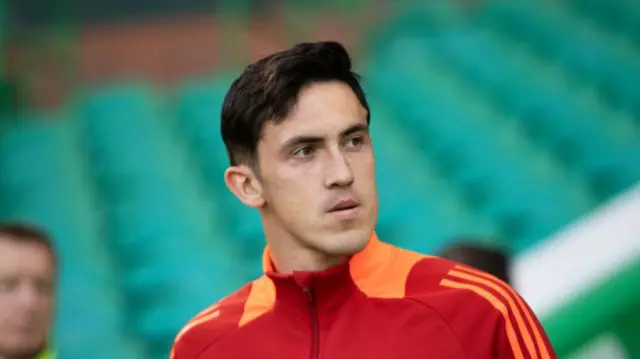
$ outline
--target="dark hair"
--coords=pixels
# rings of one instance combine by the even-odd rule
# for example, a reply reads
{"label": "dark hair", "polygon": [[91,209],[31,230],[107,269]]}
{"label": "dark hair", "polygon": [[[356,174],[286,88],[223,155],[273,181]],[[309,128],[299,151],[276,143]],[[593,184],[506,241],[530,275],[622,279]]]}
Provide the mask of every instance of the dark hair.
{"label": "dark hair", "polygon": [[[257,165],[257,145],[267,121],[278,121],[286,117],[295,105],[299,94],[302,89],[314,83],[330,81],[339,81],[348,85],[353,91],[364,108],[369,111],[364,92],[360,84],[360,76],[352,71],[352,61],[346,49],[338,42],[318,42],[314,43],[302,43],[284,51],[272,54],[248,66],[232,84],[224,99],[221,115],[221,134],[226,147],[231,165],[244,164]],[[368,114],[367,121],[371,118]]]}
{"label": "dark hair", "polygon": [[0,225],[0,240],[8,240],[21,243],[32,243],[41,245],[45,247],[51,255],[54,268],[57,268],[57,254],[49,234],[44,230],[35,225],[19,222],[2,222]]}
{"label": "dark hair", "polygon": [[511,284],[510,261],[510,255],[506,251],[499,248],[494,248],[468,242],[453,242],[455,243],[446,248],[441,253],[441,257],[470,266],[474,268],[488,273],[502,280],[507,283]]}

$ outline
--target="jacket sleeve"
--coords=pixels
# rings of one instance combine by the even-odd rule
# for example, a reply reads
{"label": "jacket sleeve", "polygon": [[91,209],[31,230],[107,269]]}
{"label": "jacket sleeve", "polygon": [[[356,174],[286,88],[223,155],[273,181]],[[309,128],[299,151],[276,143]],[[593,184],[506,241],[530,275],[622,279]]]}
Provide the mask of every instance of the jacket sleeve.
{"label": "jacket sleeve", "polygon": [[193,324],[188,324],[177,334],[170,352],[169,359],[196,359],[209,344],[210,344],[206,335],[198,330],[200,328],[194,327],[199,323],[195,320]]}
{"label": "jacket sleeve", "polygon": [[188,352],[185,352],[185,350],[183,342],[176,340],[175,340],[172,347],[170,352],[169,359],[193,359],[191,354],[190,356]]}
{"label": "jacket sleeve", "polygon": [[[517,302],[519,303],[518,307],[507,309],[507,315],[501,315],[494,335],[493,342],[495,353],[495,358],[500,359],[558,359],[545,332],[538,319],[521,297],[517,293],[513,292]],[[517,315],[514,311],[521,311],[521,316]]]}
{"label": "jacket sleeve", "polygon": [[467,357],[477,359],[558,359],[537,317],[519,294],[507,284],[488,274],[462,266],[456,266],[439,282],[446,292],[439,304],[441,314],[447,321],[457,336],[461,346]]}
{"label": "jacket sleeve", "polygon": [[169,359],[196,359],[202,356],[203,352],[207,349],[211,347],[216,338],[214,334],[197,330],[200,328],[191,328],[191,331],[187,326],[176,338],[170,352]]}

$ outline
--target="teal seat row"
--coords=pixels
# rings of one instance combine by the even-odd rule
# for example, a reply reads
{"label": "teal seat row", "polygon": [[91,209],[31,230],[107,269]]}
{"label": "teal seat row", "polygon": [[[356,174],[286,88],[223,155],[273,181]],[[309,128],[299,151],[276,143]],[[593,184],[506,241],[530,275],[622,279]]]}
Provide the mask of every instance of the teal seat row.
{"label": "teal seat row", "polygon": [[[471,31],[444,36],[429,41],[429,46],[433,48],[432,54],[437,54],[456,66],[471,81],[488,90],[494,96],[497,103],[516,114],[526,128],[541,142],[549,143],[560,158],[588,177],[597,177],[599,197],[604,198],[634,183],[638,178],[638,173],[631,164],[640,160],[640,147],[637,141],[620,138],[628,134],[613,131],[615,124],[599,117],[572,97],[573,95],[558,87],[553,87],[551,83],[546,87],[540,78],[545,76],[542,70],[530,69],[519,67],[511,60],[509,52],[502,49],[491,38]],[[519,82],[508,80],[513,78],[520,78]]]}
{"label": "teal seat row", "polygon": [[[452,173],[452,179],[458,183],[468,195],[476,194],[485,203],[475,203],[489,215],[513,222],[508,216],[519,213],[520,217],[529,222],[523,229],[510,225],[504,229],[511,229],[503,234],[513,238],[524,237],[532,232],[536,240],[547,234],[561,223],[573,218],[586,209],[580,203],[574,204],[570,198],[555,189],[553,183],[547,184],[535,179],[535,173],[525,166],[527,157],[515,156],[491,137],[491,133],[496,130],[490,123],[483,124],[480,118],[473,119],[474,113],[465,110],[464,104],[450,101],[439,93],[439,87],[428,84],[435,82],[434,76],[423,76],[419,67],[405,69],[404,71],[379,68],[378,72],[390,74],[379,86],[390,89],[401,85],[416,99],[412,101],[404,93],[400,96],[388,91],[389,98],[398,101],[397,109],[407,114],[399,117],[406,121],[406,126],[421,134],[427,142],[434,142],[434,157],[442,159],[448,157],[448,162],[458,161],[458,173]],[[521,203],[528,203],[521,189],[528,188],[531,198],[545,198],[547,202],[537,207],[529,205],[522,209]],[[552,212],[546,207],[558,208],[560,211]],[[441,162],[441,166],[446,167],[451,164]],[[397,81],[395,84],[385,81]],[[443,151],[447,156],[442,157]]]}
{"label": "teal seat row", "polygon": [[[128,339],[124,334],[125,323],[122,303],[118,301],[118,284],[114,275],[114,267],[96,222],[98,214],[93,205],[88,185],[89,179],[84,177],[82,158],[78,157],[79,148],[74,148],[74,138],[70,122],[63,118],[48,118],[41,114],[36,116],[30,115],[18,122],[4,122],[0,139],[0,170],[4,174],[0,179],[0,194],[3,199],[1,219],[35,222],[46,229],[54,237],[56,250],[60,255],[58,318],[54,328],[55,346],[70,359],[94,357],[95,347],[102,344],[108,336],[115,345]],[[132,358],[133,353],[123,347],[117,351],[126,358]]]}
{"label": "teal seat row", "polygon": [[640,115],[640,65],[638,61],[638,52],[630,48],[624,53],[613,47],[609,40],[602,40],[597,37],[597,29],[591,29],[585,24],[576,19],[561,4],[541,4],[535,1],[511,1],[496,0],[485,2],[479,19],[509,35],[527,42],[542,52],[543,56],[556,60],[563,64],[567,72],[575,74],[577,78],[597,85],[604,97],[612,103],[630,110],[636,115]]}
{"label": "teal seat row", "polygon": [[640,45],[640,7],[635,2],[624,0],[570,0],[568,2],[572,7],[579,14],[596,20],[606,28],[618,34],[629,37],[636,45]]}
{"label": "teal seat row", "polygon": [[136,86],[126,87],[114,87],[94,93],[86,99],[83,108],[83,123],[95,173],[105,208],[104,214],[110,229],[110,235],[125,271],[122,284],[133,316],[130,325],[139,337],[152,342],[169,343],[181,326],[193,315],[234,287],[241,280],[228,274],[233,273],[228,244],[225,251],[226,235],[214,226],[219,220],[203,198],[205,191],[189,155],[171,128],[169,111],[163,111],[159,101],[148,88]]}
{"label": "teal seat row", "polygon": [[[455,187],[451,186],[437,170],[431,158],[425,156],[415,149],[422,147],[421,138],[413,136],[415,132],[409,131],[403,126],[399,116],[394,116],[390,106],[382,98],[383,93],[371,82],[367,82],[367,89],[372,119],[371,134],[375,143],[377,178],[380,202],[379,226],[383,232],[388,233],[386,238],[402,246],[425,253],[435,253],[448,241],[462,232],[466,235],[492,239],[496,234],[495,223],[479,216],[464,201]],[[368,79],[375,74],[366,74]]]}
{"label": "teal seat row", "polygon": [[[220,117],[222,102],[229,85],[228,81],[215,81],[191,83],[181,88],[177,95],[176,112],[176,130],[186,138],[192,153],[212,196],[210,202],[217,210],[221,217],[221,221],[229,235],[238,242],[242,258],[249,263],[259,263],[264,241],[258,211],[244,205],[229,191],[224,183],[224,172],[229,164],[229,159],[223,142],[220,136]],[[252,278],[259,274],[259,265],[248,266],[246,276]]]}

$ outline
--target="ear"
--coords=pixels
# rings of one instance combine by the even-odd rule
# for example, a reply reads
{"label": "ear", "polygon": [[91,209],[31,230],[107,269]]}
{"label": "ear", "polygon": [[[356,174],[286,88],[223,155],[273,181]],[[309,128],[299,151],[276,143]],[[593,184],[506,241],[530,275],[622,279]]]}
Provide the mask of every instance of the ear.
{"label": "ear", "polygon": [[262,187],[257,177],[252,170],[246,165],[238,165],[226,168],[224,175],[225,184],[234,195],[247,206],[258,208],[263,206],[265,202],[262,192]]}

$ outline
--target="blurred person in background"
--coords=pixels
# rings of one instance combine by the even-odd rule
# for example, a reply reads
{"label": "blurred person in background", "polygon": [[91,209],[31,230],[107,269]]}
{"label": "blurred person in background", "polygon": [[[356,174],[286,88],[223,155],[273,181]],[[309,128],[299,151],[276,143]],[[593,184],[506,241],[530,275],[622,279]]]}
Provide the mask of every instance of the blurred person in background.
{"label": "blurred person in background", "polygon": [[231,163],[224,176],[228,188],[240,201],[260,211],[267,244],[263,258],[264,275],[195,316],[177,335],[171,355],[173,359],[331,358],[531,359],[552,359],[556,357],[541,326],[527,305],[507,284],[483,272],[442,259],[400,249],[379,240],[374,232],[378,211],[374,155],[369,130],[370,117],[369,106],[357,74],[353,73],[350,56],[343,46],[335,42],[301,43],[289,49],[266,57],[247,67],[231,86],[222,105],[221,130]]}
{"label": "blurred person in background", "polygon": [[47,340],[52,322],[53,314],[57,260],[51,241],[46,233],[29,225],[13,223],[0,223],[0,359],[52,359],[53,355],[47,349]]}
{"label": "blurred person in background", "polygon": [[504,250],[473,243],[475,242],[465,238],[461,238],[454,241],[441,252],[440,256],[455,262],[461,263],[488,273],[507,283],[512,284],[511,278],[510,267],[511,263],[509,254]]}

